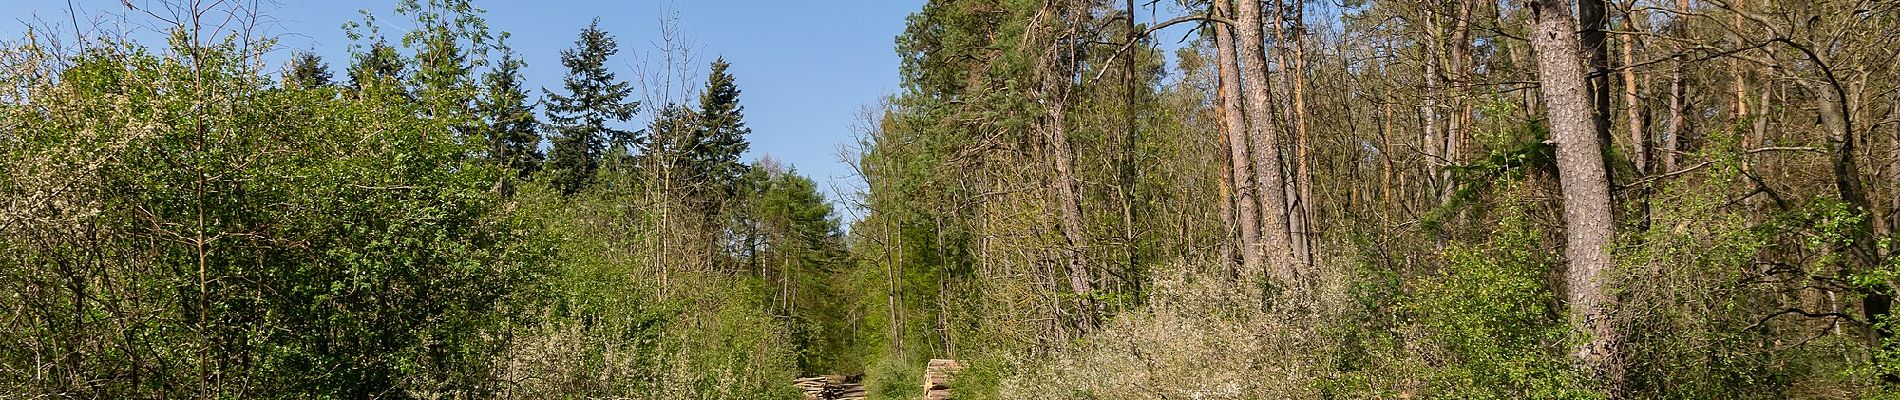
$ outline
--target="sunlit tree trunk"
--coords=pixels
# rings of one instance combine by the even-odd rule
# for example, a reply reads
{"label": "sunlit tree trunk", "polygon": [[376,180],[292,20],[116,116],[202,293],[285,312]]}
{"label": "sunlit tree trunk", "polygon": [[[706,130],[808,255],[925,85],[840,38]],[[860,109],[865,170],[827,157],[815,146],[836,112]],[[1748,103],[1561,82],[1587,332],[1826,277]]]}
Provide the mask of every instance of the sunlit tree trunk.
{"label": "sunlit tree trunk", "polygon": [[1289,228],[1282,151],[1279,143],[1277,122],[1273,119],[1269,78],[1267,72],[1261,4],[1255,0],[1241,0],[1236,7],[1241,83],[1245,93],[1249,135],[1261,213],[1261,245],[1254,251],[1261,251],[1266,262],[1265,272],[1279,284],[1293,286],[1299,284]]}
{"label": "sunlit tree trunk", "polygon": [[[1623,67],[1621,73],[1624,84],[1623,94],[1631,147],[1633,151],[1631,155],[1637,177],[1650,173],[1651,157],[1651,148],[1641,111],[1642,101],[1640,97],[1639,81],[1634,66],[1636,62],[1635,51],[1636,33],[1623,33],[1621,46]],[[1634,15],[1627,15],[1625,30],[1633,31],[1638,29]]]}
{"label": "sunlit tree trunk", "polygon": [[[1067,105],[1070,92],[1069,83],[1074,74],[1075,62],[1060,47],[1052,44],[1060,40],[1052,40],[1048,48],[1043,50],[1038,69],[1040,84],[1038,96],[1045,104],[1046,114],[1039,127],[1043,131],[1050,151],[1049,158],[1055,174],[1052,181],[1061,233],[1066,241],[1067,277],[1071,291],[1075,294],[1078,305],[1076,325],[1085,331],[1093,329],[1095,306],[1091,299],[1094,291],[1087,251],[1090,245],[1080,205],[1080,193],[1074,165],[1074,152],[1068,136]],[[1068,35],[1068,30],[1054,24],[1036,28]],[[1067,5],[1058,4],[1054,7],[1059,15],[1067,15]]]}
{"label": "sunlit tree trunk", "polygon": [[[1229,162],[1234,189],[1242,271],[1249,273],[1259,273],[1264,271],[1260,226],[1259,201],[1257,195],[1259,186],[1255,181],[1251,144],[1243,97],[1240,87],[1242,80],[1235,45],[1234,29],[1226,24],[1215,24],[1216,33],[1217,67],[1220,76],[1217,90],[1219,95],[1224,136],[1231,144]],[[1217,9],[1222,15],[1232,15],[1231,0],[1219,0]]]}
{"label": "sunlit tree trunk", "polygon": [[1314,212],[1316,200],[1313,195],[1312,174],[1309,165],[1311,161],[1309,152],[1310,144],[1307,126],[1305,49],[1304,0],[1292,0],[1293,45],[1292,60],[1293,121],[1295,125],[1296,155],[1295,174],[1297,182],[1298,202],[1294,213],[1299,222],[1296,240],[1300,243],[1299,262],[1304,265],[1312,264],[1316,246],[1314,239],[1318,237]]}
{"label": "sunlit tree trunk", "polygon": [[1578,362],[1601,376],[1611,396],[1620,392],[1621,372],[1616,352],[1619,336],[1610,320],[1614,299],[1604,273],[1612,266],[1610,248],[1613,232],[1608,179],[1605,173],[1602,145],[1592,123],[1592,111],[1574,24],[1570,17],[1567,0],[1532,0],[1533,29],[1531,38],[1548,119],[1556,149],[1564,214],[1567,298],[1572,321],[1591,338],[1575,351]]}

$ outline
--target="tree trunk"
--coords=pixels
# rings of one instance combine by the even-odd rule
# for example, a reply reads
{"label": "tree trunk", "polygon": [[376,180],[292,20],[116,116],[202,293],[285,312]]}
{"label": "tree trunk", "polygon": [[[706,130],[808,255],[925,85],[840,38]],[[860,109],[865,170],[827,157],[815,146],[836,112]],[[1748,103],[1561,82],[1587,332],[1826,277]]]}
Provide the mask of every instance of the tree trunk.
{"label": "tree trunk", "polygon": [[[1138,135],[1137,110],[1140,95],[1137,91],[1137,75],[1135,57],[1132,53],[1122,58],[1126,75],[1124,80],[1125,102],[1124,112],[1126,128],[1123,144],[1120,174],[1122,220],[1122,246],[1126,276],[1131,287],[1141,283],[1134,279],[1139,263],[1136,252],[1137,239],[1135,202],[1137,165],[1136,144]],[[1127,46],[1132,49],[1141,38],[1134,21],[1136,12],[1134,0],[1126,0],[1127,18],[1125,22]]]}
{"label": "tree trunk", "polygon": [[1605,174],[1600,137],[1593,132],[1592,117],[1580,53],[1566,0],[1531,0],[1534,27],[1531,37],[1549,123],[1555,143],[1564,210],[1567,300],[1573,322],[1591,338],[1576,351],[1577,361],[1600,376],[1612,398],[1621,391],[1622,373],[1616,352],[1620,337],[1610,319],[1610,312],[1615,303],[1603,273],[1612,265],[1610,248],[1613,232],[1608,178]]}
{"label": "tree trunk", "polygon": [[1245,105],[1250,122],[1248,128],[1257,187],[1260,202],[1262,241],[1257,251],[1262,252],[1266,262],[1267,275],[1275,280],[1277,284],[1293,287],[1299,285],[1298,276],[1299,267],[1295,265],[1291,243],[1281,150],[1279,143],[1277,124],[1273,117],[1262,22],[1262,12],[1259,2],[1254,0],[1241,0],[1236,8],[1241,81],[1246,97]]}
{"label": "tree trunk", "polygon": [[[1817,108],[1824,129],[1828,132],[1830,141],[1837,144],[1833,166],[1837,192],[1842,201],[1859,213],[1872,212],[1871,200],[1861,179],[1856,154],[1858,141],[1854,134],[1853,121],[1849,118],[1847,101],[1842,89],[1830,74],[1828,81],[1809,85],[1809,90],[1816,94]],[[1848,253],[1859,261],[1861,271],[1877,267],[1882,259],[1875,241],[1871,218],[1862,218],[1848,235],[1852,239]],[[1884,284],[1866,289],[1862,302],[1863,317],[1868,321],[1888,320],[1893,304],[1892,288]],[[1881,325],[1871,326],[1873,343],[1879,351],[1891,351],[1890,342],[1896,334],[1892,328]],[[1884,371],[1880,374],[1883,381],[1890,384],[1900,383],[1900,377]],[[1812,58],[1822,69],[1829,68],[1817,58]]]}
{"label": "tree trunk", "polygon": [[1297,233],[1300,246],[1299,262],[1303,265],[1311,265],[1316,251],[1314,241],[1318,236],[1315,223],[1314,204],[1312,185],[1313,176],[1309,168],[1310,158],[1309,151],[1310,145],[1307,127],[1305,87],[1305,32],[1303,14],[1305,0],[1292,0],[1296,8],[1293,17],[1293,63],[1292,68],[1294,100],[1293,108],[1297,154],[1296,171],[1299,201],[1296,208],[1296,212],[1300,228]]}
{"label": "tree trunk", "polygon": [[[1084,331],[1092,330],[1095,320],[1094,289],[1088,259],[1089,238],[1083,225],[1084,218],[1080,208],[1080,195],[1074,167],[1074,154],[1067,133],[1066,112],[1070,83],[1076,63],[1057,46],[1051,42],[1043,52],[1039,71],[1040,89],[1039,98],[1043,100],[1047,113],[1041,125],[1051,153],[1049,157],[1055,174],[1052,182],[1061,231],[1066,242],[1067,272],[1070,288],[1077,297],[1079,315],[1074,322]],[[1049,26],[1042,29],[1061,29],[1056,26]],[[1058,9],[1058,15],[1067,12]]]}
{"label": "tree trunk", "polygon": [[[1461,144],[1468,129],[1469,106],[1466,99],[1470,81],[1470,72],[1471,26],[1470,22],[1473,4],[1468,0],[1459,0],[1448,49],[1449,53],[1446,64],[1449,72],[1448,92],[1453,93],[1449,98],[1449,107],[1452,113],[1446,120],[1447,128],[1444,134],[1444,141],[1441,153],[1448,162],[1457,163],[1461,159],[1459,155]],[[1446,174],[1447,184],[1441,194],[1444,202],[1450,202],[1456,191],[1456,183],[1452,181],[1448,170]]]}
{"label": "tree trunk", "polygon": [[[1258,192],[1255,178],[1250,141],[1246,132],[1249,132],[1240,86],[1241,82],[1233,29],[1225,24],[1215,24],[1216,31],[1217,67],[1220,75],[1218,87],[1224,133],[1224,137],[1231,143],[1229,160],[1234,188],[1242,270],[1247,273],[1259,273],[1264,271],[1261,242]],[[1231,15],[1231,0],[1220,0],[1218,6],[1220,14]]]}
{"label": "tree trunk", "polygon": [[[1599,142],[1605,151],[1603,157],[1608,158],[1608,150],[1612,143],[1610,115],[1611,109],[1609,61],[1607,39],[1608,10],[1605,0],[1577,0],[1578,8],[1578,18],[1582,28],[1579,33],[1581,49],[1587,56],[1589,74],[1586,76],[1589,90],[1592,121]],[[1606,161],[1605,168],[1608,177],[1608,165]]]}
{"label": "tree trunk", "polygon": [[[1636,35],[1632,33],[1623,34],[1622,49],[1622,78],[1624,82],[1623,94],[1629,132],[1629,139],[1632,150],[1631,156],[1638,177],[1646,175],[1650,172],[1651,150],[1650,142],[1647,137],[1641,111],[1642,102],[1637,74],[1634,69]],[[1634,30],[1636,26],[1633,15],[1626,16],[1627,29]]]}
{"label": "tree trunk", "polygon": [[[1681,136],[1686,129],[1686,104],[1684,82],[1684,63],[1679,47],[1678,54],[1674,55],[1670,79],[1669,116],[1664,138],[1662,160],[1662,169],[1665,173],[1676,171],[1680,154]],[[1674,26],[1672,28],[1676,37],[1684,37],[1683,33],[1686,29],[1686,24],[1680,20],[1687,15],[1689,8],[1689,0],[1677,0]]]}

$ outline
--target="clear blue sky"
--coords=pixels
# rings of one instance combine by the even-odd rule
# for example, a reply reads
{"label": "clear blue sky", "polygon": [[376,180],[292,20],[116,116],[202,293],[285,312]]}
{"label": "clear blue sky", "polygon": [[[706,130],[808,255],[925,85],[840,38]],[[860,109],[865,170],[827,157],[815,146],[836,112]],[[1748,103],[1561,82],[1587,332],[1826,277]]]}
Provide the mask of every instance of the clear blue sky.
{"label": "clear blue sky", "polygon": [[[903,29],[905,16],[921,7],[923,0],[833,0],[811,1],[759,0],[642,0],[614,1],[548,0],[477,0],[492,30],[512,33],[510,43],[530,65],[524,70],[529,86],[559,90],[563,71],[557,52],[571,46],[577,32],[598,16],[604,29],[615,35],[623,50],[612,65],[623,79],[633,79],[647,58],[655,55],[665,9],[677,13],[679,32],[693,43],[699,61],[692,71],[696,80],[703,78],[705,64],[722,55],[729,63],[741,90],[753,144],[748,160],[765,155],[791,164],[826,187],[832,179],[849,179],[850,168],[838,161],[838,146],[852,139],[851,130],[859,110],[898,90],[898,63],[892,39]],[[263,10],[277,22],[265,28],[279,37],[281,50],[272,57],[281,60],[294,50],[311,50],[324,58],[339,77],[347,62],[348,41],[341,27],[347,21],[360,20],[359,9],[377,13],[387,36],[396,38],[409,26],[392,16],[395,0],[275,0]],[[17,40],[35,19],[71,33],[67,0],[0,0],[0,40]],[[126,9],[119,0],[71,0],[81,12],[80,25],[89,27],[95,19],[110,27]],[[150,19],[128,17],[134,23],[150,23]],[[142,6],[150,0],[130,0]]]}

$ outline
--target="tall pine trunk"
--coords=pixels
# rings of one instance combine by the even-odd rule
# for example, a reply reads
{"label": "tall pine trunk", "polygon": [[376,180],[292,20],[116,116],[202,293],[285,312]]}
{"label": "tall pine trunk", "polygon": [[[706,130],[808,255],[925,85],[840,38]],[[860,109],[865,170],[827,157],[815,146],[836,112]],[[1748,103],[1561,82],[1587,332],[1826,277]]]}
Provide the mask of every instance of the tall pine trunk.
{"label": "tall pine trunk", "polygon": [[[1225,24],[1215,24],[1216,33],[1217,67],[1220,76],[1217,90],[1220,98],[1220,108],[1225,138],[1230,144],[1229,163],[1236,207],[1236,220],[1243,271],[1247,273],[1258,273],[1264,270],[1262,263],[1259,205],[1250,143],[1241,90],[1241,79],[1238,65],[1233,28]],[[1220,0],[1217,5],[1218,12],[1224,15],[1231,15],[1231,0]]]}
{"label": "tall pine trunk", "polygon": [[1566,0],[1532,0],[1533,29],[1531,38],[1548,119],[1556,149],[1565,225],[1565,241],[1567,301],[1573,323],[1591,338],[1575,351],[1578,363],[1601,376],[1607,390],[1612,397],[1619,393],[1622,380],[1617,345],[1620,338],[1611,321],[1610,313],[1615,301],[1604,273],[1611,267],[1611,246],[1613,231],[1609,187],[1602,154],[1602,143],[1594,128],[1587,83],[1583,74],[1584,65]]}
{"label": "tall pine trunk", "polygon": [[1294,261],[1284,178],[1282,150],[1279,144],[1277,123],[1273,117],[1270,88],[1271,82],[1267,73],[1261,4],[1255,0],[1240,0],[1236,8],[1241,82],[1245,94],[1252,159],[1260,203],[1262,240],[1256,251],[1262,252],[1266,263],[1266,272],[1277,284],[1292,287],[1299,286],[1298,268]]}

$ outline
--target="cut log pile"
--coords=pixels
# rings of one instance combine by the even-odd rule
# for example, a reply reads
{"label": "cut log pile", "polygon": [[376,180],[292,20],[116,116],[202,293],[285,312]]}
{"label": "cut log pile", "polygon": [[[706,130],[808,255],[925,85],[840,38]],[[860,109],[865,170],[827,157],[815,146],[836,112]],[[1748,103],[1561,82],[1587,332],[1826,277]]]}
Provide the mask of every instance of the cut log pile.
{"label": "cut log pile", "polygon": [[927,364],[925,375],[925,400],[947,400],[952,399],[950,391],[950,383],[956,372],[960,371],[963,367],[962,363],[956,360],[938,359],[930,359]]}
{"label": "cut log pile", "polygon": [[820,376],[799,378],[794,380],[794,385],[800,389],[808,400],[862,400],[866,398],[866,392],[860,382],[861,375],[824,375]]}

